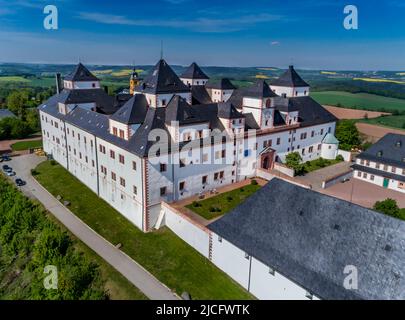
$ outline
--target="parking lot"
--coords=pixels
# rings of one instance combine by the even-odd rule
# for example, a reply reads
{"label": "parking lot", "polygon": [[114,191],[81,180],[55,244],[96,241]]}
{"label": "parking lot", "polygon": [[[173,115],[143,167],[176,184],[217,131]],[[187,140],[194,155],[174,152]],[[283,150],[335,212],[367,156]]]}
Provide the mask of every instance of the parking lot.
{"label": "parking lot", "polygon": [[396,200],[400,208],[405,208],[405,193],[402,193],[388,189],[359,180],[352,178],[351,177],[350,181],[343,183],[338,183],[326,189],[317,190],[320,192],[344,200],[352,202],[365,207],[372,208],[376,201],[381,201],[390,198]]}

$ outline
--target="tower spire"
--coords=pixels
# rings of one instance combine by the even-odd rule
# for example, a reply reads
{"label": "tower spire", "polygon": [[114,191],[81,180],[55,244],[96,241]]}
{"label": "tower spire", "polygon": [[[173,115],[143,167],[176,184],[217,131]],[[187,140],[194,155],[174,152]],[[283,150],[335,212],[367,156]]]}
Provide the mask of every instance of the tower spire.
{"label": "tower spire", "polygon": [[161,47],[160,58],[162,61],[163,57],[163,40],[161,40]]}

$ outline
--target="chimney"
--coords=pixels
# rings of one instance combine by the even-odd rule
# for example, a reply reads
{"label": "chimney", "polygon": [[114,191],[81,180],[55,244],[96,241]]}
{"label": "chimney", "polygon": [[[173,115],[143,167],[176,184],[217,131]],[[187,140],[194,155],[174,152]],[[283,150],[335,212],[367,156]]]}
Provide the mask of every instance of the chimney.
{"label": "chimney", "polygon": [[61,74],[60,73],[56,73],[56,91],[58,95],[62,90],[63,89],[62,86]]}

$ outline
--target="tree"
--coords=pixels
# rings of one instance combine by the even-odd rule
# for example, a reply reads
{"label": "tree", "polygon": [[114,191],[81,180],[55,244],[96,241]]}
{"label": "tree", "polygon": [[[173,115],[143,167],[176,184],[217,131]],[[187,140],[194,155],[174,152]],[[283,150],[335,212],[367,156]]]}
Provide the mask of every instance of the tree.
{"label": "tree", "polygon": [[297,152],[292,152],[286,156],[286,165],[290,168],[294,169],[294,170],[297,175],[301,175],[305,173],[305,167],[302,163],[302,159],[301,155]]}
{"label": "tree", "polygon": [[7,101],[8,109],[20,117],[24,115],[25,107],[27,104],[29,97],[28,98],[28,93],[25,91],[14,91],[8,96]]}
{"label": "tree", "polygon": [[395,218],[404,219],[404,209],[400,209],[397,204],[396,200],[388,198],[389,199],[387,199],[383,201],[377,201],[374,206],[374,210],[375,210]]}
{"label": "tree", "polygon": [[361,144],[359,133],[356,126],[355,127],[355,122],[350,120],[341,120],[343,121],[339,121],[336,127],[336,131],[335,134],[340,143],[340,148],[347,151],[351,151],[352,148],[357,146]]}

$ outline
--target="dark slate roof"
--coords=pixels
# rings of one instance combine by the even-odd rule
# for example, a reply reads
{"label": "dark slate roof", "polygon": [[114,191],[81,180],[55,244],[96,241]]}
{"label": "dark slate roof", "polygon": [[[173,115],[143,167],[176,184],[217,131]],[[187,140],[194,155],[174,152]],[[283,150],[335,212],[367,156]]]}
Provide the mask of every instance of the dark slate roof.
{"label": "dark slate roof", "polygon": [[281,97],[277,97],[277,98],[272,99],[272,107],[273,107],[282,112],[287,112],[287,113],[291,112],[298,111],[300,110],[297,103],[294,104],[293,100],[291,100],[288,98]]}
{"label": "dark slate roof", "polygon": [[0,120],[4,119],[5,118],[14,118],[16,117],[15,114],[10,111],[11,110],[5,109],[0,109]]}
{"label": "dark slate roof", "polygon": [[199,79],[208,80],[209,78],[194,61],[187,69],[180,77],[180,78],[187,79]]}
{"label": "dark slate roof", "polygon": [[405,176],[395,174],[389,171],[384,171],[369,167],[356,164],[352,165],[353,170],[357,170],[371,174],[376,176],[380,176],[392,179],[399,181],[405,182]]}
{"label": "dark slate roof", "polygon": [[212,100],[205,87],[206,86],[192,86],[191,89],[192,99],[192,103],[193,105],[200,104],[208,104],[212,103]]}
{"label": "dark slate roof", "polygon": [[244,118],[244,115],[238,111],[237,110],[230,102],[224,102],[222,103],[218,103],[218,116],[219,118],[228,119],[235,119]]}
{"label": "dark slate roof", "polygon": [[72,73],[69,74],[64,77],[64,80],[73,81],[99,81],[99,79],[95,76],[81,63],[79,63],[75,68]]}
{"label": "dark slate roof", "polygon": [[273,81],[272,81],[271,85],[275,86],[290,87],[307,87],[310,85],[304,81],[298,74],[295,70],[293,66],[289,66],[289,69],[282,75],[277,79]]}
{"label": "dark slate roof", "polygon": [[265,80],[258,80],[258,81],[244,91],[244,96],[247,97],[259,98],[260,99],[273,97],[277,97],[277,95],[271,90],[269,86]]}
{"label": "dark slate roof", "polygon": [[405,168],[405,133],[404,135],[389,133],[382,138],[376,143],[367,150],[361,153],[357,158],[368,160],[376,161],[384,164],[396,166],[401,168]]}
{"label": "dark slate roof", "polygon": [[114,98],[110,96],[102,89],[64,89],[61,93],[53,96],[49,99],[42,105],[40,107],[45,105],[47,106],[46,110],[52,112],[54,109],[58,114],[58,103],[70,104],[89,103],[96,103],[96,110],[100,113],[107,114],[109,115],[114,113],[118,110],[115,106]]}
{"label": "dark slate roof", "polygon": [[241,109],[243,106],[243,99],[245,95],[247,89],[245,88],[239,88],[235,90],[234,90],[231,96],[228,101],[232,103],[236,108]]}
{"label": "dark slate roof", "polygon": [[179,125],[188,125],[196,123],[206,122],[206,119],[201,119],[195,111],[187,102],[185,99],[175,94],[168,104],[166,108],[165,123],[169,125],[173,122],[179,121]]}
{"label": "dark slate roof", "polygon": [[231,83],[229,79],[225,78],[218,81],[211,80],[206,83],[205,87],[209,89],[226,90],[233,90],[237,88]]}
{"label": "dark slate roof", "polygon": [[289,98],[289,103],[292,103],[291,109],[299,112],[299,121],[301,126],[310,126],[315,125],[332,122],[336,122],[338,119],[321,105],[314,100],[308,96],[301,97]]}
{"label": "dark slate roof", "polygon": [[122,123],[130,125],[135,124],[139,124],[143,122],[145,118],[146,112],[147,114],[148,104],[145,95],[141,94],[136,94],[115,113],[111,117],[111,119]]}
{"label": "dark slate roof", "polygon": [[[228,214],[208,226],[208,228],[247,253],[322,299],[405,299],[405,222],[376,212],[345,201],[302,188],[278,179],[274,179]],[[350,265],[357,267],[359,282],[357,290],[346,290],[343,286],[345,277],[344,268]]]}
{"label": "dark slate roof", "polygon": [[136,90],[144,93],[157,94],[189,92],[190,88],[184,84],[168,64],[165,60],[161,59],[152,70],[142,83]]}
{"label": "dark slate roof", "polygon": [[62,92],[58,95],[58,102],[66,104],[90,103],[95,102],[98,110],[99,111],[106,114],[113,114],[116,110],[114,107],[114,98],[110,96],[102,89],[63,89]]}

